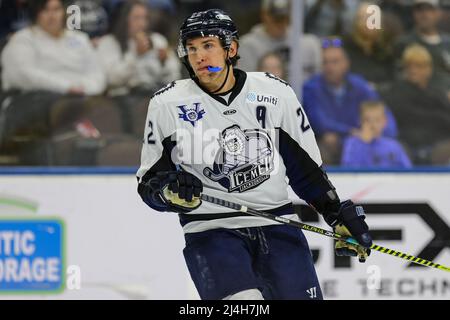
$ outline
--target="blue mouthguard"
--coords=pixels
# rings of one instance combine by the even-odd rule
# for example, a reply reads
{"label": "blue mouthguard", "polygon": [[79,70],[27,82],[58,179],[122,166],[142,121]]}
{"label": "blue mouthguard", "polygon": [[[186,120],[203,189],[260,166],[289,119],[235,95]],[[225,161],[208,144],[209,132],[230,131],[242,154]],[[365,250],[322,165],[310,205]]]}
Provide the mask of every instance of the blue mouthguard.
{"label": "blue mouthguard", "polygon": [[220,67],[215,67],[209,66],[207,67],[208,71],[213,72],[217,72],[223,69]]}

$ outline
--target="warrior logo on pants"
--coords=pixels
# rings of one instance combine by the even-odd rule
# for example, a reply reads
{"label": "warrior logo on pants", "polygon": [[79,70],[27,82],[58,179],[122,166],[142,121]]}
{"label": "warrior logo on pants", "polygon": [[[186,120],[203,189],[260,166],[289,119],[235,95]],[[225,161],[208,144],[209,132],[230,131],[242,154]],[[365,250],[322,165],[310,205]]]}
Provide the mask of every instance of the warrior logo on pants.
{"label": "warrior logo on pants", "polygon": [[255,129],[241,130],[238,125],[233,125],[223,131],[219,140],[220,148],[216,156],[213,169],[207,167],[202,171],[206,177],[220,184],[231,192],[235,191],[242,192],[256,187],[265,181],[270,178],[270,172],[274,169],[273,158],[273,144],[268,134],[261,130]]}

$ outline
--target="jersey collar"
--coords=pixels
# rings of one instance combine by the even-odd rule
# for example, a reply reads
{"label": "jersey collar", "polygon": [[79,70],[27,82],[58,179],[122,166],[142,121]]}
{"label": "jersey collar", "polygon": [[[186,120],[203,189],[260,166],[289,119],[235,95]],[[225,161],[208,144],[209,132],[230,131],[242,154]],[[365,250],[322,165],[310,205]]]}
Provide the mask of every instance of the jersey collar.
{"label": "jersey collar", "polygon": [[233,71],[236,81],[234,86],[229,92],[231,91],[231,94],[228,100],[228,102],[218,94],[213,94],[208,91],[201,86],[197,78],[194,79],[195,82],[200,89],[206,93],[211,97],[222,104],[226,106],[229,106],[235,98],[241,91],[245,83],[247,76],[246,72],[242,71],[243,70],[235,69],[233,67]]}

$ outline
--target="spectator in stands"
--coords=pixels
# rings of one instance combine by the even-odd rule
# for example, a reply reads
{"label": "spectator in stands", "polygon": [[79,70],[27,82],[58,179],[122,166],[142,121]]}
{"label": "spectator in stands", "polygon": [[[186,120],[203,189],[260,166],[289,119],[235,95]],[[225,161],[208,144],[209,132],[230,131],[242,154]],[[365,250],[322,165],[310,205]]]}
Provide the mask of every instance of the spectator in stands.
{"label": "spectator in stands", "polygon": [[[318,142],[325,162],[331,164],[339,163],[342,138],[350,134],[356,135],[360,134],[359,108],[362,102],[368,100],[378,100],[378,95],[367,82],[360,76],[349,72],[350,63],[346,54],[342,47],[342,41],[338,38],[331,38],[323,40],[323,60],[322,73],[315,75],[303,85],[303,104],[311,125],[318,138]],[[388,122],[383,134],[392,137],[396,136],[396,126],[394,118],[389,110],[386,110]]]}
{"label": "spectator in stands", "polygon": [[367,101],[362,103],[360,109],[361,127],[359,135],[349,136],[344,143],[342,155],[341,165],[351,167],[380,168],[396,167],[397,168],[407,168],[411,167],[411,163],[403,148],[397,140],[382,135],[383,131],[387,124],[387,120],[385,112],[385,107],[383,103],[379,101]]}
{"label": "spectator in stands", "polygon": [[430,52],[433,62],[433,78],[437,79],[442,89],[449,90],[450,86],[450,35],[439,32],[439,24],[442,14],[439,4],[439,0],[414,0],[413,14],[415,25],[415,30],[400,39],[397,45],[396,56],[400,58],[404,49],[411,44],[416,43],[424,47]]}
{"label": "spectator in stands", "polygon": [[386,30],[384,20],[380,29],[369,29],[367,23],[369,16],[367,10],[371,3],[363,2],[359,7],[355,17],[352,29],[349,35],[344,38],[344,47],[348,55],[351,62],[351,71],[361,75],[368,81],[374,84],[390,81],[394,78],[394,54],[393,56],[394,43],[391,30]]}
{"label": "spectator in stands", "polygon": [[359,0],[307,0],[306,3],[305,30],[320,37],[339,36],[349,33],[352,25],[353,18],[355,15]]}
{"label": "spectator in stands", "polygon": [[[289,38],[290,12],[290,0],[262,0],[261,19],[262,23],[253,27],[249,33],[241,37],[240,43],[239,54],[241,58],[238,63],[238,67],[246,71],[256,71],[258,61],[266,54],[270,52],[277,52],[288,65],[289,58],[290,44]],[[320,70],[320,57],[321,53],[320,46],[320,42],[316,36],[306,34],[301,37],[301,53],[300,57],[296,57],[303,67],[303,80]]]}
{"label": "spectator in stands", "polygon": [[[150,7],[150,29],[163,35],[167,38],[171,37],[175,30],[178,32],[178,23],[173,21],[180,15],[179,8],[176,8],[174,0],[142,0]],[[121,9],[121,6],[129,0],[105,0],[101,1],[104,8],[107,12],[111,23],[117,19]],[[174,38],[178,39],[178,33],[176,33]],[[194,11],[189,11],[189,14]]]}
{"label": "spectator in stands", "polygon": [[148,31],[149,19],[149,11],[146,3],[138,0],[132,0],[123,4],[117,21],[113,22],[112,34],[106,36],[101,39],[98,46],[98,52],[104,71],[107,76],[109,91],[113,94],[118,92],[127,93],[131,90],[144,90],[147,96],[160,87],[180,77],[180,67],[178,59],[169,47],[166,39],[162,35]]}
{"label": "spectator in stands", "polygon": [[276,53],[269,53],[265,55],[258,61],[258,66],[257,70],[261,72],[267,72],[272,74],[276,76],[281,79],[285,79],[286,77],[285,66],[283,61],[280,56]]}
{"label": "spectator in stands", "polygon": [[[88,36],[80,31],[65,30],[65,9],[62,0],[32,0],[30,4],[30,15],[33,25],[14,34],[6,46],[1,57],[3,72],[2,76],[3,82],[8,108],[1,110],[7,127],[0,128],[2,136],[9,141],[17,141],[14,137],[27,135],[37,145],[45,142],[47,147],[56,145],[58,140],[64,145],[74,144],[79,137],[76,130],[80,121],[87,120],[100,132],[103,137],[109,134],[123,134],[118,111],[112,101],[102,96],[106,86],[106,80]],[[59,163],[53,159],[43,163],[33,158],[26,164],[38,164]],[[71,150],[67,149],[65,159],[71,159]],[[21,145],[22,151],[26,152],[28,148]],[[65,140],[60,139],[68,136],[72,138]]]}
{"label": "spectator in stands", "polygon": [[404,143],[416,164],[428,164],[433,162],[433,154],[438,146],[441,154],[446,154],[447,160],[439,164],[448,164],[450,159],[450,103],[445,93],[432,78],[433,66],[433,58],[427,49],[414,43],[403,52],[402,63],[404,67],[404,78],[397,81],[387,90],[381,93],[387,103],[392,109],[398,122],[399,132],[399,139]]}
{"label": "spectator in stands", "polygon": [[31,9],[31,18],[33,25],[17,32],[9,41],[2,54],[2,62],[3,72],[2,77],[4,90],[16,89],[23,90],[45,90],[63,94],[70,93],[92,95],[101,94],[105,88],[105,77],[98,63],[95,52],[85,34],[75,31],[65,30],[65,10],[61,0],[35,0],[30,3]]}
{"label": "spectator in stands", "polygon": [[117,20],[113,22],[111,34],[104,37],[100,40],[97,50],[105,73],[107,77],[109,95],[114,97],[121,110],[124,128],[129,133],[134,133],[138,136],[142,136],[143,130],[142,120],[145,116],[148,104],[148,100],[154,92],[163,86],[181,77],[179,60],[169,46],[165,37],[160,34],[149,31],[149,10],[146,2],[137,0],[130,0],[122,4],[117,15]]}

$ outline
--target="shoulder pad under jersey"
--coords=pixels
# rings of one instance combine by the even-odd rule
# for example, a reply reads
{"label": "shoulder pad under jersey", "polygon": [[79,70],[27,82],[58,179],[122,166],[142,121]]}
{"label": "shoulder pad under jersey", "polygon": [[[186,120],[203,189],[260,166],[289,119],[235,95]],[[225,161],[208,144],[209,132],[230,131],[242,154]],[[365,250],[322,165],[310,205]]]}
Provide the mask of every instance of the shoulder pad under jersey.
{"label": "shoulder pad under jersey", "polygon": [[283,80],[272,74],[267,72],[264,72],[265,76],[276,81],[278,81],[287,86],[289,86],[289,83],[284,80]]}
{"label": "shoulder pad under jersey", "polygon": [[166,92],[175,87],[176,83],[176,81],[172,81],[172,82],[168,84],[154,93],[152,97],[152,98],[156,96],[160,95]]}

